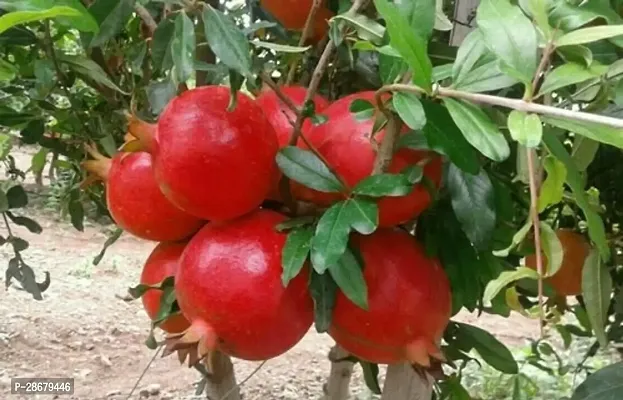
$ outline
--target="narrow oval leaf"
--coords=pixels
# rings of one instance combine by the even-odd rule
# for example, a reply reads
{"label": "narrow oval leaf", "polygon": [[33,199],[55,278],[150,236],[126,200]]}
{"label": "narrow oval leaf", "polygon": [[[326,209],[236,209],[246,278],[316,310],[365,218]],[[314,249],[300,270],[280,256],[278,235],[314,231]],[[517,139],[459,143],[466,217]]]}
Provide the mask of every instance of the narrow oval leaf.
{"label": "narrow oval leaf", "polygon": [[427,53],[427,41],[418,35],[414,35],[411,26],[406,18],[395,5],[386,0],[373,0],[376,8],[386,22],[387,27],[392,47],[397,50],[411,68],[413,70],[412,81],[417,85],[428,91],[431,91],[432,64]]}
{"label": "narrow oval leaf", "polygon": [[588,376],[584,382],[577,387],[570,400],[613,400],[623,398],[623,361],[621,361],[605,367]]}
{"label": "narrow oval leaf", "polygon": [[360,361],[361,366],[363,371],[364,379],[366,385],[371,392],[378,395],[382,394],[378,379],[379,371],[378,364],[368,362],[364,361]]}
{"label": "narrow oval leaf", "polygon": [[543,122],[547,123],[552,125],[603,143],[609,144],[619,148],[623,148],[623,129],[619,129],[599,124],[588,122],[571,120],[557,117],[543,116]]}
{"label": "narrow oval leaf", "polygon": [[577,136],[574,141],[572,152],[572,158],[579,172],[583,172],[587,169],[594,159],[600,146],[599,142],[595,140],[582,136]]}
{"label": "narrow oval leaf", "polygon": [[513,249],[523,241],[530,230],[532,226],[532,221],[530,217],[526,222],[519,231],[516,232],[513,237],[511,243],[507,248],[500,250],[493,251],[492,254],[496,256],[496,257],[500,257],[504,258],[508,256]]}
{"label": "narrow oval leaf", "polygon": [[83,56],[61,54],[57,54],[57,58],[59,62],[67,64],[73,71],[87,79],[89,79],[97,83],[127,95],[129,94],[120,88],[110,79],[106,73],[97,63],[90,59]]}
{"label": "narrow oval leaf", "polygon": [[623,35],[623,25],[604,25],[600,26],[589,27],[576,30],[563,35],[555,40],[555,46],[564,46],[581,44],[594,42],[600,40],[612,38]]}
{"label": "narrow oval leaf", "polygon": [[18,11],[10,12],[1,16],[0,17],[0,33],[5,31],[14,26],[27,23],[60,16],[72,16],[74,17],[82,15],[79,11],[71,7],[63,6],[55,6],[46,10],[28,11]]}
{"label": "narrow oval leaf", "polygon": [[344,253],[339,259],[337,263],[329,265],[328,270],[338,286],[346,297],[354,304],[363,309],[368,311],[368,291],[366,282],[363,275],[362,267],[351,250],[347,248]]}
{"label": "narrow oval leaf", "polygon": [[497,294],[508,285],[513,282],[526,278],[538,280],[539,276],[537,272],[533,269],[525,267],[518,267],[517,269],[503,272],[495,279],[489,282],[486,287],[484,292],[483,299],[483,303],[490,303]]}
{"label": "narrow oval leaf", "polygon": [[302,53],[310,49],[312,46],[299,47],[301,46],[293,46],[280,44],[269,42],[261,41],[257,39],[251,41],[252,44],[258,47],[264,48],[284,53]]}
{"label": "narrow oval leaf", "polygon": [[440,104],[427,100],[423,100],[422,104],[427,116],[427,122],[423,130],[428,146],[432,149],[448,156],[451,162],[463,170],[472,174],[477,174],[480,168],[478,156],[475,150],[466,139],[452,119],[447,109]]}
{"label": "narrow oval leaf", "polygon": [[452,118],[463,134],[467,141],[484,155],[494,161],[504,161],[510,154],[510,148],[504,136],[497,127],[485,113],[478,107],[470,103],[449,98],[445,98],[444,102]]}
{"label": "narrow oval leaf", "polygon": [[337,15],[332,19],[337,21],[341,20],[346,22],[357,30],[358,36],[376,43],[377,42],[381,42],[385,33],[385,27],[374,20],[362,14],[352,14],[346,13]]}
{"label": "narrow oval leaf", "polygon": [[610,299],[613,287],[612,279],[606,266],[601,260],[598,250],[592,249],[584,263],[582,275],[582,293],[588,317],[595,335],[601,346],[605,347],[608,341],[605,330],[605,326],[608,316],[608,310],[610,303]]}
{"label": "narrow oval leaf", "polygon": [[243,33],[228,16],[208,5],[205,5],[202,15],[205,29],[205,37],[210,47],[216,56],[220,59],[222,63],[235,70],[245,77],[251,76],[252,61],[250,53],[250,47],[246,37]]}
{"label": "narrow oval leaf", "polygon": [[564,164],[567,170],[567,182],[573,193],[577,204],[583,211],[587,220],[589,236],[598,248],[603,261],[607,261],[610,257],[610,250],[606,236],[605,231],[604,223],[601,217],[593,208],[584,189],[584,180],[575,166],[571,157],[561,142],[552,134],[544,135],[543,140],[550,152],[559,160]]}
{"label": "narrow oval leaf", "polygon": [[543,272],[545,277],[556,274],[562,265],[564,254],[564,250],[560,241],[555,232],[550,225],[541,220],[540,225],[541,240],[542,248],[547,260],[547,270]]}
{"label": "narrow oval leaf", "polygon": [[392,98],[392,103],[396,111],[400,117],[405,123],[408,126],[412,129],[418,130],[424,127],[426,123],[426,116],[421,102],[416,94],[404,92],[395,92]]}
{"label": "narrow oval leaf", "polygon": [[367,235],[372,233],[378,228],[378,207],[375,201],[368,199],[364,199],[356,197],[348,200],[345,211],[351,227],[356,231],[362,234]]}
{"label": "narrow oval leaf", "polygon": [[478,26],[482,33],[485,44],[503,63],[506,67],[513,70],[515,75],[524,82],[531,82],[537,67],[537,33],[532,23],[525,15],[519,7],[511,4],[509,0],[482,0],[478,8],[476,19]]}
{"label": "narrow oval leaf", "polygon": [[497,61],[492,61],[481,66],[467,73],[462,80],[454,85],[456,89],[464,91],[476,93],[481,92],[494,91],[512,86],[519,82],[518,80],[505,74],[500,69]]}
{"label": "narrow oval leaf", "polygon": [[127,22],[130,18],[134,10],[135,0],[97,0],[89,7],[89,11],[93,16],[99,25],[99,31],[88,43],[89,47],[95,47],[103,45],[122,31]]}
{"label": "narrow oval leaf", "polygon": [[464,172],[454,165],[450,163],[446,177],[446,182],[451,198],[452,207],[466,235],[475,246],[481,248],[485,246],[489,243],[496,221],[494,191],[489,175],[482,169],[478,175],[474,175]]}
{"label": "narrow oval leaf", "polygon": [[373,117],[375,112],[375,108],[373,104],[367,100],[359,99],[355,99],[350,103],[349,108],[350,113],[352,113],[357,121],[364,121],[369,119]]}
{"label": "narrow oval leaf", "polygon": [[314,304],[314,320],[316,331],[319,333],[327,332],[331,324],[332,315],[338,288],[330,274],[319,274],[312,270],[309,287]]}
{"label": "narrow oval leaf", "polygon": [[30,232],[38,234],[43,231],[42,227],[35,221],[27,217],[14,215],[12,212],[8,212],[6,214],[15,224],[26,227]]}
{"label": "narrow oval leaf", "polygon": [[479,59],[485,54],[486,48],[481,31],[477,28],[473,30],[465,37],[458,50],[456,58],[453,64],[452,77],[455,86],[461,85],[464,78],[474,67]]}
{"label": "narrow oval leaf", "polygon": [[177,82],[182,83],[189,79],[194,71],[195,50],[196,44],[194,26],[193,22],[183,10],[176,18],[175,23],[175,31],[171,46],[172,55],[177,79]]}
{"label": "narrow oval leaf", "polygon": [[556,68],[547,74],[541,87],[539,92],[539,96],[552,92],[563,87],[579,83],[599,76],[606,73],[608,68],[607,66],[595,65],[588,68],[583,65],[575,63],[566,63]]}
{"label": "narrow oval leaf", "polygon": [[534,114],[528,114],[522,111],[514,110],[509,113],[507,122],[509,131],[512,138],[524,146],[531,148],[537,147],[541,142],[543,130],[541,121],[538,115]]}
{"label": "narrow oval leaf", "polygon": [[340,192],[343,188],[340,182],[320,159],[310,151],[300,149],[294,146],[288,146],[283,148],[277,153],[276,160],[279,167],[284,174],[289,178],[303,184],[308,187],[317,190],[325,192]]}
{"label": "narrow oval leaf", "polygon": [[376,197],[391,196],[395,197],[404,196],[410,193],[413,189],[413,185],[408,181],[404,175],[398,174],[385,173],[370,176],[359,182],[353,189],[353,193],[360,195],[367,196]]}
{"label": "narrow oval leaf", "polygon": [[564,189],[564,185],[567,178],[567,170],[564,164],[552,156],[547,156],[543,161],[544,168],[547,173],[547,176],[540,190],[538,202],[538,209],[539,213],[543,212],[548,206],[556,204],[563,200]]}
{"label": "narrow oval leaf", "polygon": [[400,1],[395,3],[401,14],[406,16],[413,31],[427,41],[431,35],[434,28],[436,9],[436,0],[418,0],[416,1]]}
{"label": "narrow oval leaf", "polygon": [[467,341],[479,354],[485,362],[497,370],[504,373],[511,374],[516,374],[518,371],[517,363],[509,349],[488,332],[484,330],[474,326],[462,323],[455,323],[459,328],[460,336],[464,339],[461,341]]}
{"label": "narrow oval leaf", "polygon": [[312,240],[311,259],[313,267],[318,273],[323,274],[331,265],[335,265],[342,256],[346,250],[351,226],[346,210],[348,201],[342,201],[335,204],[324,213],[318,222],[314,236]]}
{"label": "narrow oval leaf", "polygon": [[175,23],[171,16],[170,18],[165,18],[160,21],[152,37],[151,50],[151,57],[154,69],[158,71],[168,70],[172,65],[171,43],[173,39],[175,31]]}
{"label": "narrow oval leaf", "polygon": [[314,234],[312,227],[304,226],[292,230],[289,233],[282,251],[282,264],[283,268],[282,275],[282,282],[284,287],[286,287],[290,281],[300,273],[307,259],[311,245],[311,240]]}

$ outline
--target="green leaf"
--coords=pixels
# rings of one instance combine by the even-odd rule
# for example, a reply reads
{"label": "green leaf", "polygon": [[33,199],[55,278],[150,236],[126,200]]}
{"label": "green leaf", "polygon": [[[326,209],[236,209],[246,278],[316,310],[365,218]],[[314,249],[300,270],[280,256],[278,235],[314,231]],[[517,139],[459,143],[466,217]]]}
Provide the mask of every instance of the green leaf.
{"label": "green leaf", "polygon": [[171,45],[172,56],[175,67],[177,82],[182,83],[187,81],[194,71],[195,48],[196,44],[194,26],[193,22],[183,10],[177,15],[175,22],[175,31]]}
{"label": "green leaf", "polygon": [[14,65],[4,60],[0,60],[0,82],[4,81],[8,82],[12,80],[16,77],[17,69]]}
{"label": "green leaf", "polygon": [[128,294],[135,299],[141,298],[144,294],[151,290],[159,290],[161,291],[174,285],[174,276],[168,276],[159,282],[154,284],[139,284],[133,287],[128,288]]}
{"label": "green leaf", "polygon": [[297,228],[312,224],[315,222],[315,218],[312,216],[303,216],[291,218],[281,223],[276,225],[275,229],[279,232],[283,232],[295,228]]}
{"label": "green leaf", "polygon": [[607,66],[593,65],[590,69],[580,64],[574,63],[567,63],[556,68],[547,74],[542,85],[539,92],[539,96],[552,92],[563,87],[583,82],[589,79],[597,77],[607,72]]}
{"label": "green leaf", "polygon": [[619,148],[623,148],[623,129],[619,129],[600,124],[581,121],[577,121],[556,117],[545,116],[542,118],[544,122],[552,125],[603,143],[609,144]]}
{"label": "green leaf", "polygon": [[605,325],[607,321],[611,295],[613,288],[613,282],[607,267],[601,260],[598,250],[592,249],[584,263],[582,275],[582,293],[587,313],[594,333],[601,346],[605,347],[608,342],[607,336],[605,330]]}
{"label": "green leaf", "polygon": [[564,164],[556,159],[556,158],[550,155],[543,160],[543,165],[547,173],[547,177],[543,183],[540,192],[538,202],[538,212],[540,213],[544,211],[548,206],[559,203],[562,200],[564,192],[564,185],[567,178],[567,170]]}
{"label": "green leaf", "polygon": [[550,225],[541,220],[540,225],[541,241],[542,249],[547,259],[547,269],[543,275],[546,276],[553,276],[559,270],[562,265],[564,253],[564,250],[560,241],[555,232]]}
{"label": "green leaf", "polygon": [[495,279],[489,282],[486,287],[483,297],[483,303],[489,303],[494,299],[500,291],[507,287],[510,283],[518,281],[526,278],[538,280],[539,276],[536,270],[526,267],[518,267],[517,269],[503,272]]}
{"label": "green leaf", "polygon": [[464,172],[454,165],[450,163],[446,177],[446,184],[451,197],[452,207],[463,229],[467,236],[474,245],[479,248],[483,248],[487,246],[490,240],[496,221],[494,191],[492,183],[486,171],[482,170],[478,175],[474,175]]}
{"label": "green leaf", "polygon": [[366,235],[373,233],[377,229],[379,217],[378,214],[378,206],[373,200],[355,197],[348,200],[344,211],[347,215],[347,218],[350,223],[351,228],[360,233]]}
{"label": "green leaf", "polygon": [[[56,23],[66,27],[76,29],[83,32],[97,32],[99,28],[98,24],[91,14],[79,0],[30,0],[28,1],[14,1],[6,7],[6,11],[37,11],[44,12],[56,6],[65,6],[74,9],[80,13],[76,16],[64,16],[60,15],[54,18]],[[15,38],[24,40],[28,36],[24,37],[24,32],[16,31],[10,32],[18,35],[10,35]],[[28,45],[33,43],[25,43],[14,43],[21,45]],[[3,2],[0,0],[0,8],[3,8]]]}
{"label": "green leaf", "polygon": [[511,244],[507,248],[500,250],[493,251],[493,255],[497,257],[502,257],[504,258],[509,256],[511,250],[512,250],[523,241],[528,233],[532,227],[532,221],[530,217],[526,222],[519,231],[516,232],[512,239]]}
{"label": "green leaf", "polygon": [[484,155],[494,161],[504,161],[510,154],[510,149],[504,136],[482,109],[468,102],[445,98],[444,102],[452,118],[463,134],[467,141]]}
{"label": "green leaf", "polygon": [[5,192],[0,187],[0,213],[3,213],[9,210],[9,201],[7,196]]}
{"label": "green leaf", "polygon": [[28,197],[24,189],[21,185],[17,184],[8,189],[6,193],[10,209],[22,208],[28,205]]}
{"label": "green leaf", "polygon": [[344,21],[356,29],[358,36],[375,43],[381,42],[385,33],[385,27],[363,14],[354,14],[346,13],[337,15],[332,19],[336,21]]}
{"label": "green leaf", "polygon": [[135,0],[97,0],[89,7],[89,11],[93,16],[99,25],[99,32],[93,37],[89,43],[89,47],[97,47],[103,45],[122,31],[126,23],[132,15],[134,8]]}
{"label": "green leaf", "polygon": [[276,43],[261,41],[257,39],[253,39],[250,43],[258,47],[264,48],[278,52],[287,53],[303,53],[311,49],[311,46],[305,46],[305,47],[285,45]]}
{"label": "green leaf", "polygon": [[453,64],[453,74],[452,74],[454,85],[461,85],[462,81],[473,68],[481,57],[485,54],[486,48],[483,38],[482,33],[479,29],[475,29],[466,36],[458,49],[456,59]]}
{"label": "green leaf", "polygon": [[379,369],[378,364],[368,362],[364,361],[360,361],[363,373],[365,383],[368,388],[373,394],[381,395],[381,389],[378,381]]}
{"label": "green leaf", "polygon": [[387,0],[373,0],[376,8],[386,22],[391,44],[401,55],[413,71],[412,81],[417,85],[428,91],[431,91],[432,65],[427,53],[427,43],[423,38],[418,35],[413,35],[409,22],[396,6],[392,4]]}
{"label": "green leaf", "polygon": [[450,78],[452,75],[453,63],[449,63],[449,64],[440,65],[433,67],[432,76],[433,81],[440,81],[444,79]]}
{"label": "green leaf", "polygon": [[73,8],[65,6],[55,6],[46,10],[26,11],[18,11],[10,12],[1,16],[0,17],[0,34],[12,27],[21,24],[62,16],[80,16],[81,14],[79,11]]}
{"label": "green leaf", "polygon": [[121,89],[113,82],[110,79],[103,69],[96,63],[92,60],[82,56],[69,55],[63,54],[58,54],[57,58],[59,62],[67,64],[74,72],[88,79],[124,94],[128,95],[129,94]]}
{"label": "green leaf", "polygon": [[[397,149],[406,148],[417,150],[431,150],[426,137],[422,131],[409,130],[408,132],[399,136],[396,146]],[[435,151],[441,154],[445,154],[441,148],[436,148]]]}
{"label": "green leaf", "polygon": [[554,41],[555,46],[564,46],[588,43],[611,38],[623,35],[623,25],[603,25],[601,26],[587,27],[570,32],[563,35]]}
{"label": "green leaf", "polygon": [[171,16],[170,18],[165,18],[160,21],[152,37],[151,50],[151,55],[154,71],[162,71],[170,69],[173,64],[171,45],[175,32],[175,23]]}
{"label": "green leaf", "polygon": [[425,40],[428,40],[431,35],[432,34],[435,22],[436,6],[436,0],[416,0],[412,1],[403,1],[395,3],[401,14],[406,16],[410,24],[412,30]]}
{"label": "green leaf", "polygon": [[493,91],[509,87],[515,85],[518,81],[518,80],[503,73],[499,67],[498,62],[492,61],[480,66],[466,74],[461,82],[454,84],[455,88],[459,90],[476,93],[481,92]]}
{"label": "green leaf", "polygon": [[304,226],[292,230],[288,235],[282,251],[282,266],[283,264],[282,280],[283,286],[286,287],[290,281],[300,273],[306,261],[310,250],[311,242],[314,232],[312,228],[308,226]]}
{"label": "green leaf", "polygon": [[358,121],[366,121],[374,116],[375,109],[374,105],[370,102],[366,100],[360,99],[355,99],[350,103],[349,108],[349,112],[353,114],[354,118]]}
{"label": "green leaf", "polygon": [[337,285],[330,274],[319,274],[315,271],[312,270],[309,287],[314,304],[314,317],[315,327],[318,333],[322,333],[327,332],[330,326],[338,288]]}
{"label": "green leaf", "polygon": [[531,82],[537,67],[537,36],[536,31],[532,23],[523,13],[519,7],[511,4],[509,0],[483,0],[479,5],[476,18],[478,26],[482,33],[486,46],[501,60],[505,67],[513,71],[513,76],[518,78],[527,83]]}
{"label": "green leaf", "polygon": [[518,366],[512,354],[508,348],[487,331],[471,325],[454,322],[459,327],[460,335],[468,341],[484,360],[488,364],[497,370],[504,373],[511,374],[516,374],[518,371]]}
{"label": "green leaf", "polygon": [[363,275],[362,267],[353,253],[350,249],[346,248],[343,254],[336,263],[330,264],[328,268],[329,272],[338,286],[346,297],[354,304],[363,309],[368,311],[368,291],[366,282]]}
{"label": "green leaf", "polygon": [[70,200],[68,206],[68,211],[70,215],[71,222],[75,229],[81,232],[85,231],[84,230],[84,219],[85,215],[83,205],[80,200],[80,194],[78,190],[73,190],[70,196]]}
{"label": "green leaf", "polygon": [[621,361],[605,367],[588,376],[584,382],[577,387],[570,400],[615,400],[623,397],[623,361]]}
{"label": "green leaf", "polygon": [[426,116],[421,102],[416,94],[405,92],[394,92],[392,99],[392,103],[396,111],[402,120],[412,129],[418,130],[423,128],[426,123]]}
{"label": "green leaf", "polygon": [[278,165],[281,170],[287,177],[313,189],[325,192],[339,192],[345,189],[337,178],[317,156],[310,151],[300,149],[294,146],[288,146],[283,148],[277,153],[276,160]]}
{"label": "green leaf", "polygon": [[152,112],[157,115],[161,113],[169,102],[177,95],[177,88],[172,79],[168,78],[158,82],[151,82],[146,89],[148,101]]}
{"label": "green leaf", "polygon": [[579,172],[585,171],[594,159],[599,149],[600,145],[598,141],[587,138],[583,136],[579,136],[575,138],[572,151],[572,158]]}
{"label": "green leaf", "polygon": [[19,237],[13,236],[12,236],[8,238],[7,242],[11,244],[12,245],[15,252],[20,252],[25,250],[29,248],[29,242]]}
{"label": "green leaf", "polygon": [[383,83],[388,84],[394,83],[398,77],[403,75],[408,70],[408,66],[406,62],[401,58],[385,54],[379,54],[379,74]]}
{"label": "green leaf", "polygon": [[534,114],[528,114],[522,111],[514,110],[509,113],[507,122],[509,131],[512,138],[524,146],[531,148],[537,147],[541,142],[543,131],[542,123],[538,115]]}
{"label": "green leaf", "polygon": [[99,254],[93,259],[92,264],[96,266],[100,263],[104,256],[108,248],[116,242],[119,238],[122,235],[123,231],[121,228],[117,228],[106,240]]}
{"label": "green leaf", "polygon": [[370,176],[360,181],[353,189],[353,193],[366,196],[377,197],[389,196],[398,197],[408,195],[413,189],[413,185],[408,181],[404,175],[398,174],[385,173]]}
{"label": "green leaf", "polygon": [[320,274],[324,273],[331,265],[335,265],[345,252],[349,236],[351,224],[348,218],[349,214],[347,210],[348,201],[341,201],[330,207],[322,216],[318,222],[314,236],[312,240],[311,257],[313,268]]}
{"label": "green leaf", "polygon": [[590,67],[593,61],[593,53],[588,47],[580,45],[575,46],[567,46],[556,49],[557,53],[567,62],[576,63],[581,65],[585,67]]}
{"label": "green leaf", "polygon": [[25,227],[32,233],[40,234],[43,230],[41,226],[35,221],[27,217],[21,216],[17,216],[10,212],[7,212],[6,215],[16,224]]}
{"label": "green leaf", "polygon": [[423,100],[422,104],[427,116],[427,122],[423,130],[429,147],[434,150],[439,151],[449,157],[450,161],[466,172],[473,174],[477,174],[480,168],[478,156],[475,150],[465,138],[453,120],[446,108],[440,104],[427,100]]}
{"label": "green leaf", "polygon": [[549,151],[559,160],[564,164],[567,170],[567,183],[574,194],[576,203],[583,211],[587,220],[589,236],[598,248],[603,261],[607,261],[610,257],[610,250],[607,240],[603,221],[599,215],[593,208],[589,202],[588,197],[584,189],[584,181],[575,166],[571,157],[561,142],[553,134],[545,135],[543,140]]}
{"label": "green leaf", "polygon": [[252,62],[249,44],[244,34],[229,17],[209,5],[205,5],[204,10],[202,14],[205,28],[205,37],[210,47],[218,58],[226,65],[230,68],[235,70],[245,77],[251,77]]}
{"label": "green leaf", "polygon": [[543,34],[546,41],[548,41],[552,36],[552,29],[549,23],[548,18],[548,2],[540,0],[529,0],[529,5],[530,11],[538,27]]}

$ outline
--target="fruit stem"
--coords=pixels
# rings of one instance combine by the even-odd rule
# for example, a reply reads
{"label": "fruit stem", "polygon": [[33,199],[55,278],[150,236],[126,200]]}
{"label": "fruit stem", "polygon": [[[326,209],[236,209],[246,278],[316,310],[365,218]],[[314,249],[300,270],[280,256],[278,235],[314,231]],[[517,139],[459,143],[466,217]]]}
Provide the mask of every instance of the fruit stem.
{"label": "fruit stem", "polygon": [[152,152],[157,126],[156,124],[149,123],[138,118],[135,114],[126,112],[125,114],[128,122],[127,132],[124,138],[126,141],[120,150],[133,152],[141,151]]}

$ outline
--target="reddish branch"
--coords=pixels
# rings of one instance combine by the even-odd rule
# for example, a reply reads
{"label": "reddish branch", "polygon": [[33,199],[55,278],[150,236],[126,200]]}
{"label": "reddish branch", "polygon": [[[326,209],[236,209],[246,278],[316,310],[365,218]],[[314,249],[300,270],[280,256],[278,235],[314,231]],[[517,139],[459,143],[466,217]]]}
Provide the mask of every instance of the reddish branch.
{"label": "reddish branch", "polygon": [[[307,17],[298,45],[301,47],[304,46],[305,42],[311,35],[314,28],[314,21],[316,17],[317,12],[322,4],[322,0],[314,0],[311,8]],[[293,80],[295,75],[296,69],[298,63],[295,59],[292,63],[289,70],[286,81],[286,84],[290,84]]]}

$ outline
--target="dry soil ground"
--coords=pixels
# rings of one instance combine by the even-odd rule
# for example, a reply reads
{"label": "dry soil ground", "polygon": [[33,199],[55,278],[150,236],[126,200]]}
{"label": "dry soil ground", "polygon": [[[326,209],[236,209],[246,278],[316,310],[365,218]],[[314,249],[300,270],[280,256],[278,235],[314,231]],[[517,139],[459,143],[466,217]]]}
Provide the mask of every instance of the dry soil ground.
{"label": "dry soil ground", "polygon": [[[38,236],[17,227],[17,232],[32,243],[23,256],[40,274],[46,270],[52,275],[52,283],[41,302],[33,300],[30,295],[13,287],[0,292],[0,399],[19,399],[9,394],[10,377],[43,376],[75,377],[75,393],[71,399],[125,399],[152,357],[153,352],[143,345],[150,326],[139,302],[125,302],[115,295],[125,295],[127,288],[137,282],[141,265],[155,245],[124,235],[109,251],[99,266],[92,266],[91,261],[99,251],[106,237],[102,226],[88,224],[84,232],[78,232],[66,221],[60,221],[56,215],[33,207],[28,213],[35,216],[45,230]],[[242,390],[245,400],[318,399],[322,396],[322,387],[330,366],[326,355],[332,343],[329,337],[310,331],[298,345],[285,355],[267,362],[264,367],[245,384]],[[199,380],[198,372],[179,365],[176,357],[156,358],[145,374],[132,398],[167,399],[191,399],[194,392],[193,384]],[[461,314],[458,319],[478,325],[494,332],[499,339],[510,345],[522,345],[528,337],[534,337],[538,331],[535,322],[515,316],[508,320],[486,316],[477,319],[471,314]],[[352,384],[354,400],[372,398],[363,385],[361,375],[358,369]],[[243,379],[257,367],[256,363],[234,361],[238,379]],[[29,167],[32,150],[23,148],[17,157],[17,164],[23,168]],[[12,251],[5,246],[0,249],[0,265],[4,268]],[[36,190],[29,175],[26,181],[34,199]]]}

